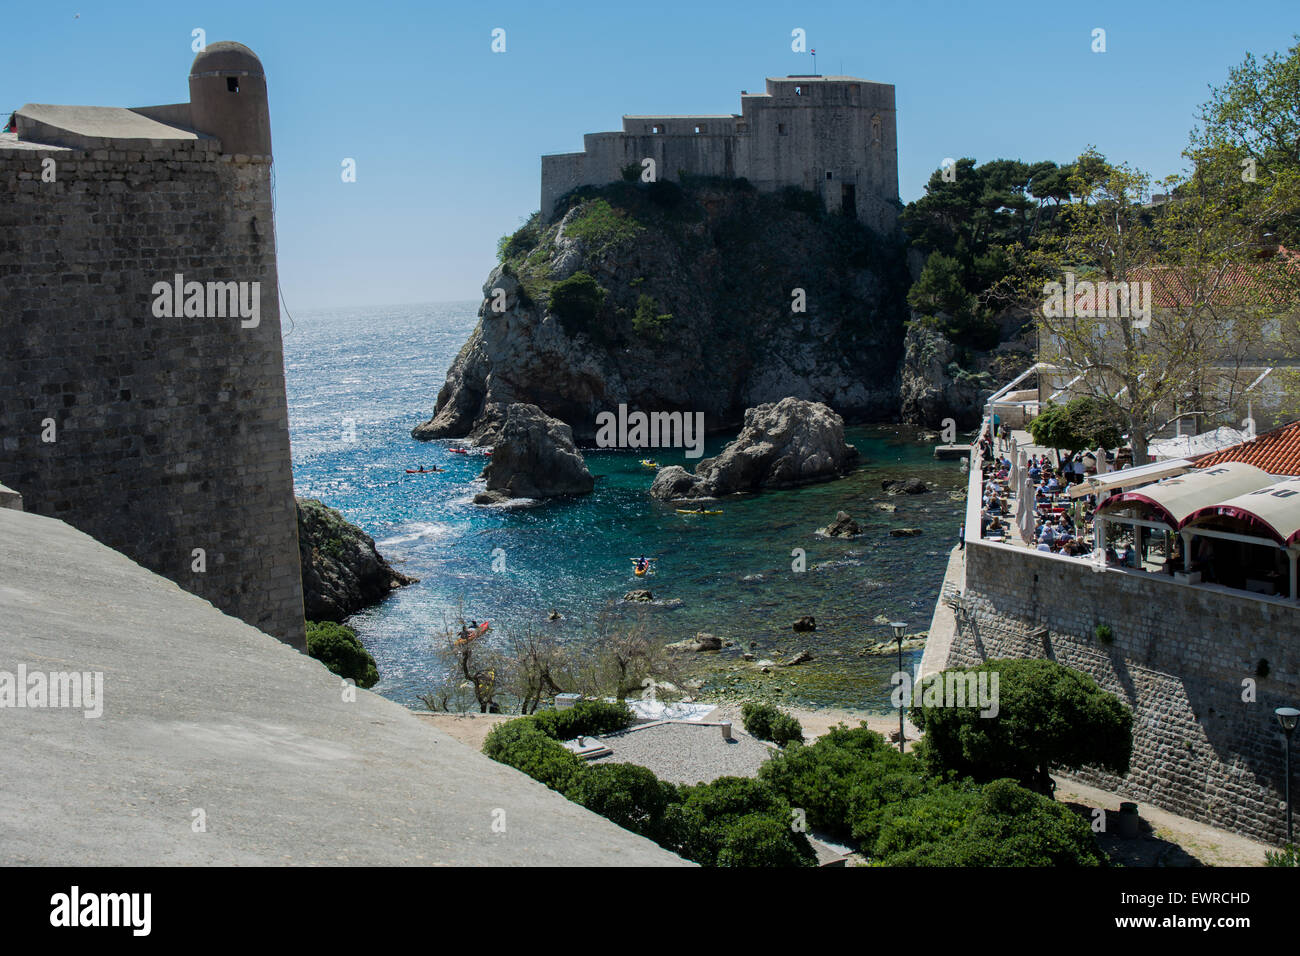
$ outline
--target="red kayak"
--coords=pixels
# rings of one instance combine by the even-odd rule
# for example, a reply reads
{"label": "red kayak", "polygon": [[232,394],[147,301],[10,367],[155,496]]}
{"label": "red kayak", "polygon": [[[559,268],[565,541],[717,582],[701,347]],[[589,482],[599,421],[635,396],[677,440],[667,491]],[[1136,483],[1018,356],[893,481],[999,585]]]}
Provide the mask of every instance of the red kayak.
{"label": "red kayak", "polygon": [[428,474],[443,473],[443,469],[433,468],[435,469],[406,469],[406,473],[411,474]]}
{"label": "red kayak", "polygon": [[462,454],[466,455],[470,453],[467,449],[455,448],[451,448],[449,450],[451,453]]}

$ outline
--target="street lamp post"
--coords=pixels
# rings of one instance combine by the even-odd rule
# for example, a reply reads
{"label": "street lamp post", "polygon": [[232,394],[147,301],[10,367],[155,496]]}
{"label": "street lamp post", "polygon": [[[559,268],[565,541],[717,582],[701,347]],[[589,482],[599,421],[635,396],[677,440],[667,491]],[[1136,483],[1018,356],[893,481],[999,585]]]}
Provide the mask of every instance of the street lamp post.
{"label": "street lamp post", "polygon": [[1290,792],[1291,773],[1290,758],[1292,736],[1300,719],[1300,710],[1289,707],[1275,708],[1275,716],[1285,735],[1286,740],[1285,757],[1284,793],[1286,802],[1287,844],[1291,845],[1293,841],[1292,818],[1292,808]]}
{"label": "street lamp post", "polygon": [[[902,653],[902,646],[906,623],[899,621],[890,622],[897,644],[898,654],[898,673],[903,674]],[[899,738],[898,742],[900,753],[904,752],[905,741],[904,732],[904,708],[900,702],[899,713]],[[914,696],[915,687],[908,698],[914,702]]]}

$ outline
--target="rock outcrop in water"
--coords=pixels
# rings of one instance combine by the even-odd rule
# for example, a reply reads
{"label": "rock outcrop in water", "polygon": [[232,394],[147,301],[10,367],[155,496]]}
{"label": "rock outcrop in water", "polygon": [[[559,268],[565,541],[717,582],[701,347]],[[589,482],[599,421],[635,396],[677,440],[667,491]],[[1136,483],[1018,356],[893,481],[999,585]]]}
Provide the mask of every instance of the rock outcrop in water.
{"label": "rock outcrop in water", "polygon": [[594,481],[574,443],[569,425],[548,416],[535,405],[515,403],[507,407],[494,440],[493,455],[484,472],[486,491],[475,496],[475,503],[488,504],[521,498],[538,499],[591,493]]}
{"label": "rock outcrop in water", "polygon": [[746,410],[742,432],[716,457],[699,462],[693,475],[679,465],[660,469],[650,489],[651,496],[663,500],[716,497],[739,492],[791,487],[829,480],[843,475],[855,465],[860,454],[844,440],[844,420],[824,404],[788,397],[775,404],[765,404]]}
{"label": "rock outcrop in water", "polygon": [[396,572],[377,551],[373,539],[358,527],[347,522],[339,512],[314,499],[297,498],[298,532],[305,616],[307,620],[341,622],[350,615],[381,600],[394,590],[419,580]]}
{"label": "rock outcrop in water", "polygon": [[821,531],[829,537],[852,537],[862,533],[861,528],[855,520],[845,511],[838,511],[834,521]]}
{"label": "rock outcrop in water", "polygon": [[892,420],[898,413],[898,364],[901,357],[907,273],[896,239],[873,236],[850,217],[825,214],[807,193],[761,194],[741,180],[695,185],[618,183],[579,191],[559,221],[546,227],[535,217],[503,244],[503,261],[487,278],[478,324],[448,372],[432,417],[411,432],[418,439],[452,437],[492,445],[509,404],[527,402],[570,425],[578,442],[591,442],[597,431],[596,415],[625,403],[634,411],[703,412],[710,433],[735,428],[748,407],[793,395],[826,403],[855,420]]}

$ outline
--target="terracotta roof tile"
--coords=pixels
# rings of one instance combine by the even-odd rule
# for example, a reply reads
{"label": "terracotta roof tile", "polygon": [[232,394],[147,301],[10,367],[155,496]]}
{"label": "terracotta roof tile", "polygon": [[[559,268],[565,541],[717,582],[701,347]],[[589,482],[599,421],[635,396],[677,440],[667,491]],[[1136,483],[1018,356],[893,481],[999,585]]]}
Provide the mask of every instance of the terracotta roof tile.
{"label": "terracotta roof tile", "polygon": [[1227,462],[1241,462],[1255,466],[1275,476],[1300,476],[1300,420],[1258,436],[1252,440],[1225,448],[1196,460],[1196,467],[1201,468]]}

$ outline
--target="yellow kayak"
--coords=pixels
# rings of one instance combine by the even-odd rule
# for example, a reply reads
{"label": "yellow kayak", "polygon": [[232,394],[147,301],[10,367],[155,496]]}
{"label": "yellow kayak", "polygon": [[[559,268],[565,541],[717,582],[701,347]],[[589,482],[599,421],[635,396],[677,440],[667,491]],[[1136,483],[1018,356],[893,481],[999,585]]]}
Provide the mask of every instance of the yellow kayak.
{"label": "yellow kayak", "polygon": [[676,509],[678,514],[691,515],[719,515],[723,513],[723,510],[696,510]]}
{"label": "yellow kayak", "polygon": [[657,462],[653,460],[643,459],[639,461],[641,465],[647,468],[658,468],[659,466]]}

